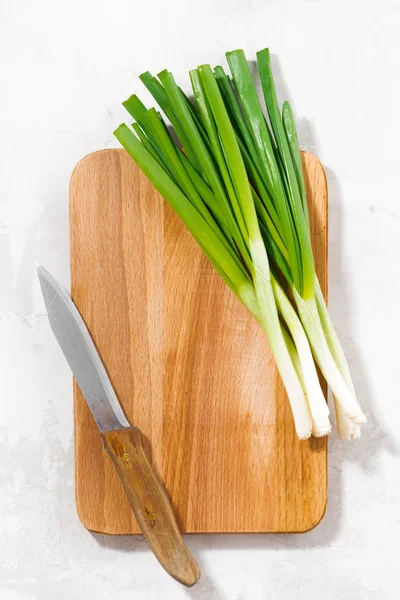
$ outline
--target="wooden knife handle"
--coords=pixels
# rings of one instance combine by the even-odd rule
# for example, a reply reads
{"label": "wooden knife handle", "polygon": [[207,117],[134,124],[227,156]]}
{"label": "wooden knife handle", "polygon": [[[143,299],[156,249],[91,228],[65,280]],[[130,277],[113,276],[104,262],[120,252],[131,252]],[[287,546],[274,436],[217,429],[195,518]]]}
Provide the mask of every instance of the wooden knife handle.
{"label": "wooden knife handle", "polygon": [[138,523],[149,546],[162,566],[176,580],[189,587],[196,583],[200,576],[200,569],[184,543],[175,519],[172,507],[164,489],[160,483],[143,449],[141,432],[138,428],[132,427],[102,433],[104,446],[113,461],[121,480]]}

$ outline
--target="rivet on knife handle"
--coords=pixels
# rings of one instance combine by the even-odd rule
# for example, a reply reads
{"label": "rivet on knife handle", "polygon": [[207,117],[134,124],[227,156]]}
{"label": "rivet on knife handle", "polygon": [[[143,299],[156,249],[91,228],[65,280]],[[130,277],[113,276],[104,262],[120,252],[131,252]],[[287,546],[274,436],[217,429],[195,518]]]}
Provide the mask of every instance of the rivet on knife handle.
{"label": "rivet on knife handle", "polygon": [[117,470],[138,523],[149,546],[165,570],[174,578],[183,584],[190,587],[199,579],[200,575],[199,567],[185,545],[176,522],[172,508],[166,493],[155,474],[142,446],[141,432],[138,428],[133,427],[101,433],[105,448],[111,457]]}

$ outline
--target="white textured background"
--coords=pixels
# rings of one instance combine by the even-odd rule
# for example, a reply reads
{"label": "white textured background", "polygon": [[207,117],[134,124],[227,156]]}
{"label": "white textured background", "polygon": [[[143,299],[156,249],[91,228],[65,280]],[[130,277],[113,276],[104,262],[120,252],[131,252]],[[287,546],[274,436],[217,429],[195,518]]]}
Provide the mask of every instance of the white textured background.
{"label": "white textured background", "polygon": [[[230,600],[367,599],[392,600],[400,598],[398,556],[400,525],[399,352],[400,172],[400,15],[399,0],[257,1],[246,0],[201,1],[0,0],[1,87],[0,154],[0,370],[0,599],[9,600],[191,599]],[[272,49],[279,92],[293,101],[303,146],[313,150],[326,166],[330,188],[330,307],[351,364],[360,399],[370,420],[362,441],[350,445],[333,438],[330,445],[329,506],[323,522],[313,532],[298,536],[193,536],[187,542],[202,565],[203,580],[189,592],[167,577],[140,539],[95,537],[82,528],[76,515],[74,501],[71,375],[48,327],[35,273],[35,260],[45,264],[64,284],[69,285],[68,211],[68,182],[73,166],[82,156],[96,149],[116,145],[111,132],[125,117],[120,101],[142,87],[136,77],[143,71],[169,67],[183,83],[188,69],[203,62],[220,63],[224,51],[243,46],[250,57],[265,44]]]}

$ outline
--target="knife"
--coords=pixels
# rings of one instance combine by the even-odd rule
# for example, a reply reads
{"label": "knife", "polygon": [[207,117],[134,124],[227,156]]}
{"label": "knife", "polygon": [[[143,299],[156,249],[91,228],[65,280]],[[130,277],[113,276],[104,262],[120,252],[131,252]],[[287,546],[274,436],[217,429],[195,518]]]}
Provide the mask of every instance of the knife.
{"label": "knife", "polygon": [[200,569],[184,543],[175,519],[172,507],[165,491],[158,479],[143,448],[141,433],[137,427],[131,427],[125,416],[87,328],[79,312],[66,291],[42,265],[36,266],[50,325],[99,428],[104,446],[116,468],[139,526],[150,548],[164,569],[176,580],[190,588],[200,578]]}

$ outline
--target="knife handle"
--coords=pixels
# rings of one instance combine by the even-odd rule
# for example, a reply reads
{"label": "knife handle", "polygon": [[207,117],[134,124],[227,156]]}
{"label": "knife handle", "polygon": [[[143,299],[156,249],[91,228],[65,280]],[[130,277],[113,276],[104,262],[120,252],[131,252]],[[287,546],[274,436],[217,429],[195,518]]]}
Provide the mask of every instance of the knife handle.
{"label": "knife handle", "polygon": [[172,507],[165,491],[158,479],[143,449],[141,432],[137,427],[131,427],[101,433],[104,446],[113,461],[122,483],[139,526],[150,548],[165,570],[176,580],[189,587],[196,583],[200,576],[200,570],[196,562],[185,545],[176,522]]}

